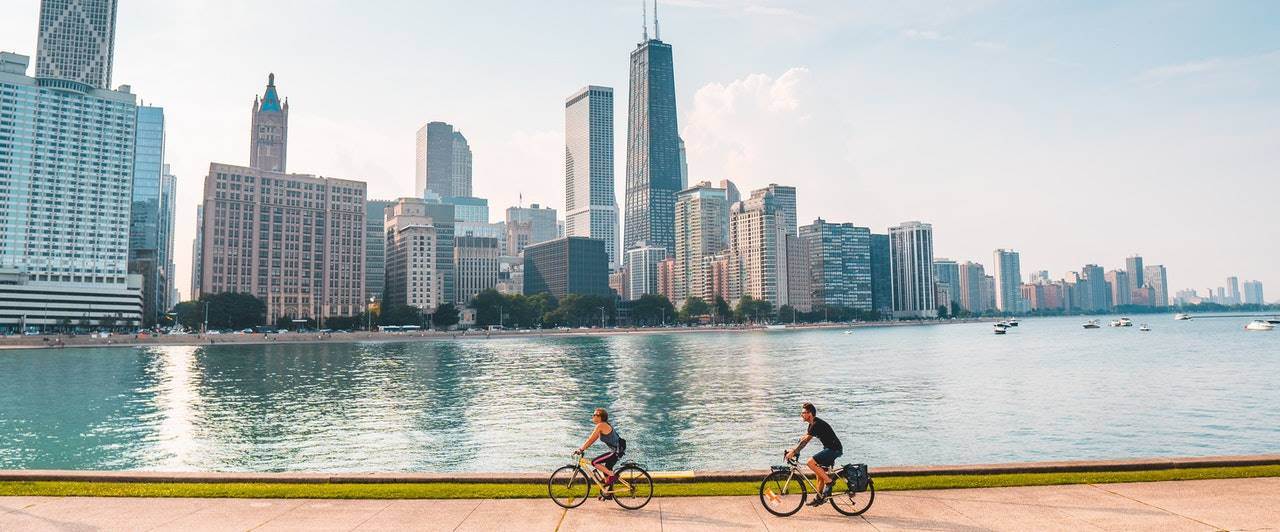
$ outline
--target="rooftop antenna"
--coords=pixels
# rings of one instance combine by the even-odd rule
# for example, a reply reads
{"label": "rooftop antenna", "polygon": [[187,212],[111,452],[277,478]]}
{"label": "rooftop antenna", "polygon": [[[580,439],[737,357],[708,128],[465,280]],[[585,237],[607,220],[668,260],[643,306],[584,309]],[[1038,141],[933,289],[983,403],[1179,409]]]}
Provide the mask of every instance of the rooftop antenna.
{"label": "rooftop antenna", "polygon": [[654,6],[654,10],[655,40],[660,40],[660,31],[658,17],[658,4],[657,0],[654,0],[653,4]]}
{"label": "rooftop antenna", "polygon": [[647,30],[647,6],[644,0],[641,0],[642,4],[642,18],[643,38],[642,42],[646,42],[649,40]]}

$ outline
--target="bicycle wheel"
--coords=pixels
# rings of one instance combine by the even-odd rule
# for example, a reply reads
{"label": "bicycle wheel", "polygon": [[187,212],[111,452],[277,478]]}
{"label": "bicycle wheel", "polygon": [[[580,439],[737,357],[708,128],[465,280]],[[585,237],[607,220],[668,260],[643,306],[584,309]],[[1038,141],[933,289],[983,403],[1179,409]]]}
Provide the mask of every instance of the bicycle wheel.
{"label": "bicycle wheel", "polygon": [[830,499],[832,507],[841,514],[848,516],[858,516],[866,512],[871,506],[875,497],[874,485],[873,480],[868,480],[867,490],[860,492],[854,492],[848,485],[846,480],[842,478],[835,485]]}
{"label": "bicycle wheel", "polygon": [[548,481],[548,495],[558,505],[565,508],[574,508],[582,504],[590,495],[591,484],[585,472],[579,467],[572,465],[568,465],[555,470]]}
{"label": "bicycle wheel", "polygon": [[651,476],[643,469],[635,465],[626,465],[615,471],[618,477],[612,487],[612,494],[615,501],[619,506],[629,510],[634,510],[642,508],[651,500],[653,493],[653,482]]}
{"label": "bicycle wheel", "polygon": [[760,502],[767,511],[775,516],[786,517],[794,514],[802,508],[807,498],[807,488],[799,475],[794,473],[777,471],[772,473],[761,482],[759,493]]}

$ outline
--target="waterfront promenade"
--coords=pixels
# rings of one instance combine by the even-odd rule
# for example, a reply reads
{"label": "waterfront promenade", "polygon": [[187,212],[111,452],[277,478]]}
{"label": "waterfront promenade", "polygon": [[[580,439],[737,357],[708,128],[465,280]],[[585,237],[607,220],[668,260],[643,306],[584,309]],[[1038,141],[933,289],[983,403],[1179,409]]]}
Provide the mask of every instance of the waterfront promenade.
{"label": "waterfront promenade", "polygon": [[68,497],[0,497],[0,530],[263,530],[563,530],[970,530],[1260,530],[1280,527],[1280,477],[1139,483],[944,490],[881,492],[867,515],[855,518],[839,516],[829,506],[806,508],[791,518],[775,518],[763,510],[755,497],[694,497],[656,498],[642,511],[626,511],[609,502],[589,501],[577,509],[564,510],[545,499],[473,500],[169,499]]}

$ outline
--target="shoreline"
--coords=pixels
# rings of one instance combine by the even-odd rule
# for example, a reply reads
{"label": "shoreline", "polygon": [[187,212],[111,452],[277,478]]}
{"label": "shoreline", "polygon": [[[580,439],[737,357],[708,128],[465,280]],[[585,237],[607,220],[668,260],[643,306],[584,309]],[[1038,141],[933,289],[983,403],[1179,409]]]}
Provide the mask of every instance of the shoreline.
{"label": "shoreline", "polygon": [[101,338],[84,335],[40,335],[0,338],[0,351],[15,349],[53,349],[85,347],[199,346],[232,344],[239,345],[304,344],[329,343],[341,344],[367,342],[404,342],[450,340],[481,340],[556,337],[597,337],[642,334],[681,334],[686,333],[761,332],[780,333],[811,330],[850,329],[958,324],[988,323],[998,321],[1003,318],[968,318],[951,320],[889,321],[847,323],[827,323],[786,325],[784,329],[770,329],[764,326],[739,326],[581,329],[559,330],[555,329],[486,331],[423,331],[403,333],[357,331],[346,333],[296,333],[188,335],[121,335]]}
{"label": "shoreline", "polygon": [[[446,483],[477,484],[521,484],[546,482],[549,473],[511,472],[223,472],[69,470],[0,470],[0,482],[98,482],[121,483],[213,483],[332,484],[423,484]],[[1176,457],[1100,460],[1084,460],[951,465],[891,466],[870,467],[870,473],[877,478],[901,477],[974,476],[1036,474],[1134,472],[1241,467],[1280,466],[1280,454],[1259,454],[1198,457]],[[768,469],[734,471],[702,470],[650,472],[655,480],[674,483],[730,482],[756,481],[768,474]]]}

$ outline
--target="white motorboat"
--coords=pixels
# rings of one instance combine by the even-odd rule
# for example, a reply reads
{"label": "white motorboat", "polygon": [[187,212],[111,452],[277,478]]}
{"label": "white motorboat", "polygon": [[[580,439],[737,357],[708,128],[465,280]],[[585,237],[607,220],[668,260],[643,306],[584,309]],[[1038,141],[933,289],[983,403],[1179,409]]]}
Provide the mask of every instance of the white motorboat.
{"label": "white motorboat", "polygon": [[1245,329],[1251,331],[1269,331],[1274,329],[1276,326],[1264,320],[1254,320],[1245,326]]}
{"label": "white motorboat", "polygon": [[842,332],[844,333],[842,334],[849,335],[853,334],[853,330],[846,330]]}
{"label": "white motorboat", "polygon": [[1280,318],[1269,318],[1265,321],[1270,324],[1275,325],[1280,325]]}
{"label": "white motorboat", "polygon": [[1191,315],[1184,313],[1177,313],[1174,317],[1175,320],[1184,321],[1188,321],[1192,319]]}
{"label": "white motorboat", "polygon": [[1088,329],[1096,329],[1100,328],[1099,320],[1090,320],[1083,324],[1083,328]]}
{"label": "white motorboat", "polygon": [[1004,322],[1000,322],[995,324],[994,325],[994,334],[1001,335],[1006,334],[1009,326]]}
{"label": "white motorboat", "polygon": [[1019,321],[1015,318],[1010,318],[1010,319],[1006,321],[1007,325],[1013,327],[1019,326]]}
{"label": "white motorboat", "polygon": [[1133,325],[1132,320],[1126,317],[1123,317],[1113,321],[1109,324],[1113,327],[1130,327]]}
{"label": "white motorboat", "polygon": [[1139,328],[1139,330],[1144,332],[1148,332],[1152,329],[1146,324],[1142,324]]}

